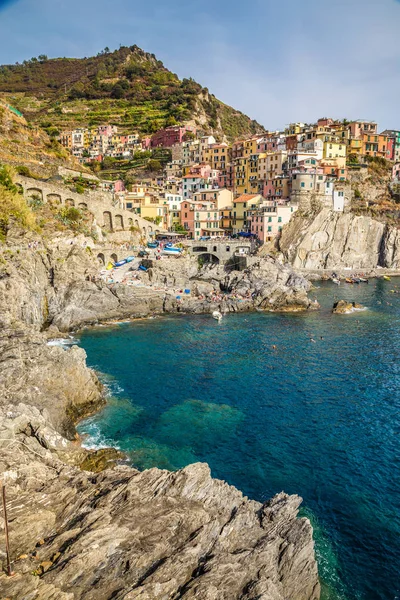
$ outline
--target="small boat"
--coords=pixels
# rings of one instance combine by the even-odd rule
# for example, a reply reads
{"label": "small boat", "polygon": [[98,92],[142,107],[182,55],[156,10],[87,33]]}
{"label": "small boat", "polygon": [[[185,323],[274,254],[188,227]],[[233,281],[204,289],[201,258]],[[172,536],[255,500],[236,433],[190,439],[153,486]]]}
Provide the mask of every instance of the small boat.
{"label": "small boat", "polygon": [[135,256],[129,256],[126,258],[126,262],[128,263],[133,261],[134,259],[135,261]]}
{"label": "small boat", "polygon": [[167,246],[164,248],[162,253],[168,255],[181,255],[179,254],[183,251],[182,250],[181,248],[173,247],[167,247]]}
{"label": "small boat", "polygon": [[141,265],[138,267],[138,270],[145,271],[147,271],[147,268],[145,266]]}
{"label": "small boat", "polygon": [[346,283],[352,284],[354,283],[352,279],[348,278],[345,279]]}
{"label": "small boat", "polygon": [[336,285],[340,285],[340,280],[336,278],[332,278],[332,282],[336,284]]}
{"label": "small boat", "polygon": [[384,280],[389,281],[391,280],[391,277],[387,275],[384,275],[383,278]]}
{"label": "small boat", "polygon": [[158,242],[148,242],[147,245],[148,248],[150,248],[154,249],[158,247]]}
{"label": "small boat", "polygon": [[214,319],[220,321],[222,319],[223,315],[218,311],[213,311],[212,316]]}
{"label": "small boat", "polygon": [[353,277],[352,279],[353,283],[358,284],[360,283],[360,279],[356,277]]}
{"label": "small boat", "polygon": [[370,281],[366,278],[361,277],[359,278],[360,282],[367,283]]}
{"label": "small boat", "polygon": [[128,262],[126,261],[128,260],[124,259],[123,260],[116,262],[114,266],[117,267],[119,267],[124,265]]}

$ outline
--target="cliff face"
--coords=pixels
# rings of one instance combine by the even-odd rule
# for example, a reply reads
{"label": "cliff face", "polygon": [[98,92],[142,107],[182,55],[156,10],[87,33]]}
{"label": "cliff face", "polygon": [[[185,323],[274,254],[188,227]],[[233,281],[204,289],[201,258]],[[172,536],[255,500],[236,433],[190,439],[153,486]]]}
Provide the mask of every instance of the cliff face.
{"label": "cliff face", "polygon": [[358,216],[353,213],[336,213],[325,207],[315,215],[302,215],[298,213],[284,229],[279,243],[279,247],[285,259],[289,261],[294,268],[301,268],[310,270],[347,268],[368,270],[372,270],[379,266],[395,270],[400,268],[400,229],[367,216]]}
{"label": "cliff face", "polygon": [[[185,258],[162,261],[153,261],[153,266],[140,278],[145,287],[137,287],[120,284],[109,286],[102,281],[89,281],[98,272],[97,251],[83,248],[81,244],[71,245],[64,241],[41,244],[37,250],[31,250],[18,243],[15,237],[15,244],[0,252],[0,311],[8,322],[23,322],[41,329],[52,325],[63,332],[104,320],[145,316],[155,313],[170,312],[203,313],[218,309],[230,312],[259,309],[272,310],[304,310],[314,307],[306,294],[310,286],[305,279],[295,274],[291,268],[270,257],[248,259],[248,268],[243,271],[227,271],[222,267],[207,267],[199,270],[195,259]],[[189,296],[183,295],[178,303],[176,291],[189,285],[194,292]],[[228,296],[222,295],[221,291],[229,292]]]}

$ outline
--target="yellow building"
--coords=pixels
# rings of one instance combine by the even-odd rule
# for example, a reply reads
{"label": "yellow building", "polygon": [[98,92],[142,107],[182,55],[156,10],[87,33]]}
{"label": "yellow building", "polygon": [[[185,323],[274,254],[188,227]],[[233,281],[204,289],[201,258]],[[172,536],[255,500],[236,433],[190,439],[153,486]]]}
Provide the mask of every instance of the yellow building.
{"label": "yellow building", "polygon": [[247,220],[248,212],[254,209],[263,201],[263,197],[259,194],[243,194],[235,199],[233,203],[232,216],[232,228],[234,233],[248,230],[248,222]]}
{"label": "yellow building", "polygon": [[351,139],[349,140],[348,153],[351,154],[355,154],[359,156],[363,155],[363,139]]}
{"label": "yellow building", "polygon": [[346,158],[347,146],[345,142],[337,141],[325,141],[324,144],[323,154],[323,158]]}

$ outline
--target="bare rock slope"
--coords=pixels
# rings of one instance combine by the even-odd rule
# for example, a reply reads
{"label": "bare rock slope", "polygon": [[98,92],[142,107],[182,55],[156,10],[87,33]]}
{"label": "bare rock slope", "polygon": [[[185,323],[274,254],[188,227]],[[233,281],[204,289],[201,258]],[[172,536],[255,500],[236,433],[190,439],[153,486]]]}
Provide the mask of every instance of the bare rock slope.
{"label": "bare rock slope", "polygon": [[316,214],[296,214],[289,224],[284,228],[279,244],[280,249],[285,259],[289,261],[294,268],[311,270],[348,268],[357,269],[372,270],[379,266],[390,269],[400,269],[400,230],[396,227],[392,226],[368,216],[359,216],[351,212],[343,213],[335,213],[326,207]]}

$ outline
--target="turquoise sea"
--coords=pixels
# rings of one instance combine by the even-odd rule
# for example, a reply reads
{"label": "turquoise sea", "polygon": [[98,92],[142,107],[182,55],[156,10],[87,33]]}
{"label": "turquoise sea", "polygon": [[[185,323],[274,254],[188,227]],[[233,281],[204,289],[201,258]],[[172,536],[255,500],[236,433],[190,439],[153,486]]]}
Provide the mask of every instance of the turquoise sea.
{"label": "turquoise sea", "polygon": [[[321,311],[307,314],[265,314],[261,313],[226,315],[220,324],[208,315],[164,317],[87,330],[78,338],[88,355],[88,364],[99,370],[111,394],[106,409],[78,425],[88,446],[115,445],[127,452],[134,466],[177,469],[195,461],[208,461],[214,476],[232,483],[250,497],[262,502],[281,490],[303,496],[303,511],[313,522],[324,600],[394,600],[400,598],[400,477],[399,473],[400,393],[400,295],[390,292],[400,288],[400,279],[390,281],[371,280],[369,284],[356,285],[323,283],[311,295],[321,302]],[[343,316],[330,314],[333,301],[337,297],[355,300],[369,308],[365,311]]]}

